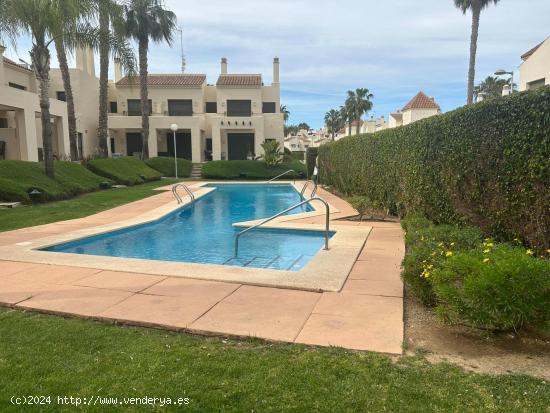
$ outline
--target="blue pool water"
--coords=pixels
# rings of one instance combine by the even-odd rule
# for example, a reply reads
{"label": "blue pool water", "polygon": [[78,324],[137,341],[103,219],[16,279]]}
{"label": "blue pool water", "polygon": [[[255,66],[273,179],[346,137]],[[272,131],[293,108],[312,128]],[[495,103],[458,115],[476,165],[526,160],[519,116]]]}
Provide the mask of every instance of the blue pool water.
{"label": "blue pool water", "polygon": [[[196,201],[194,205],[185,206],[154,222],[111,232],[45,248],[48,251],[157,260],[231,265],[296,271],[303,267],[324,245],[324,233],[316,231],[303,231],[262,229],[252,230],[240,238],[238,258],[234,256],[234,235],[243,228],[233,228],[232,223],[270,217],[280,211],[299,202],[301,196],[292,186],[277,184],[212,184],[216,189]],[[310,211],[311,207],[307,205],[289,212],[293,214]]]}

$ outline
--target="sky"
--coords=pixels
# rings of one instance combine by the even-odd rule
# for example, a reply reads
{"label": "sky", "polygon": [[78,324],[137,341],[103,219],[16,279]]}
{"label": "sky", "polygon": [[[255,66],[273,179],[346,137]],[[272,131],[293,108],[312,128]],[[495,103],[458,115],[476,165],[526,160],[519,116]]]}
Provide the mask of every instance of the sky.
{"label": "sky", "polygon": [[[229,73],[261,73],[266,84],[272,83],[272,57],[279,56],[281,63],[281,103],[287,105],[291,113],[290,123],[306,122],[313,128],[322,127],[325,112],[343,104],[347,90],[363,87],[368,88],[374,96],[374,107],[367,117],[384,115],[401,108],[420,90],[435,98],[445,112],[465,104],[471,21],[471,14],[463,15],[454,5],[453,0],[241,0],[234,2],[223,0],[165,0],[166,6],[177,14],[179,26],[183,27],[183,47],[187,62],[186,73],[207,73],[209,83],[215,83],[220,69],[219,61],[222,56],[227,57]],[[478,48],[476,81],[483,79],[498,69],[514,70],[519,77],[520,56],[550,35],[550,0],[503,0],[496,6],[491,6],[482,12]],[[149,68],[152,73],[176,73],[180,71],[180,38],[177,32],[172,46],[165,44],[150,45]],[[9,46],[6,56],[28,60],[29,39],[21,38],[16,50]],[[55,55],[51,66],[56,67]]]}

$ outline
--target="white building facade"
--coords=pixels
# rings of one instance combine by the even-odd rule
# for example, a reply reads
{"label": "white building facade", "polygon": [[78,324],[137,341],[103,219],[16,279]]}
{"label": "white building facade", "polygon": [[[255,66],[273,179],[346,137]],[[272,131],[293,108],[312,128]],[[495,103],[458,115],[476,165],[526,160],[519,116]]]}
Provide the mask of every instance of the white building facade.
{"label": "white building facade", "polygon": [[536,89],[546,85],[550,85],[550,37],[545,40],[521,56],[523,62],[520,67],[520,75],[519,90],[522,91]]}

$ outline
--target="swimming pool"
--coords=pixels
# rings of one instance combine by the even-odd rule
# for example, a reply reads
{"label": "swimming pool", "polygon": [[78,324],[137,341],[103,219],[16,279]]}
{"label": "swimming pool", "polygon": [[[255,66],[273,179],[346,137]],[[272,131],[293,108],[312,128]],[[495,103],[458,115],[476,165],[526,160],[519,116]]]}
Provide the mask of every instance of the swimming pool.
{"label": "swimming pool", "polygon": [[[156,260],[215,264],[294,271],[300,270],[324,245],[324,234],[319,231],[280,230],[262,228],[248,232],[239,240],[239,257],[234,257],[234,242],[235,234],[243,229],[233,227],[234,223],[269,217],[301,201],[300,195],[293,186],[285,184],[211,184],[204,187],[214,187],[214,190],[200,198],[192,205],[187,205],[153,222],[43,248],[46,251]],[[308,204],[289,212],[294,214],[313,210]]]}

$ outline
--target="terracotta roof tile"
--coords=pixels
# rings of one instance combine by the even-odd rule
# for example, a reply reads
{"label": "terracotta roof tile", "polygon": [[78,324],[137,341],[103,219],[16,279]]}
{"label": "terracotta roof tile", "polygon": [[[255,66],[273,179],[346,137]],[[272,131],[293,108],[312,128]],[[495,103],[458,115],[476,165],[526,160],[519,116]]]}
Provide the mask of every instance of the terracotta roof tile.
{"label": "terracotta roof tile", "polygon": [[[148,75],[148,86],[171,86],[194,87],[200,87],[206,80],[206,75],[202,74],[154,74],[152,75]],[[117,86],[139,85],[139,77],[137,76],[131,78],[126,76],[115,82]]]}
{"label": "terracotta roof tile", "polygon": [[393,112],[395,113],[390,113],[390,116],[394,118],[397,122],[398,121],[402,120],[403,116],[404,115],[400,112]]}
{"label": "terracotta roof tile", "polygon": [[440,106],[436,103],[434,99],[429,97],[421,91],[408,102],[402,110],[402,112],[412,109],[436,109],[440,110]]}
{"label": "terracotta roof tile", "polygon": [[216,85],[219,86],[247,86],[258,87],[262,86],[262,80],[261,75],[257,74],[223,74],[219,76]]}
{"label": "terracotta roof tile", "polygon": [[540,47],[545,41],[543,41],[522,55],[521,58],[524,62],[526,60],[537,51]]}

